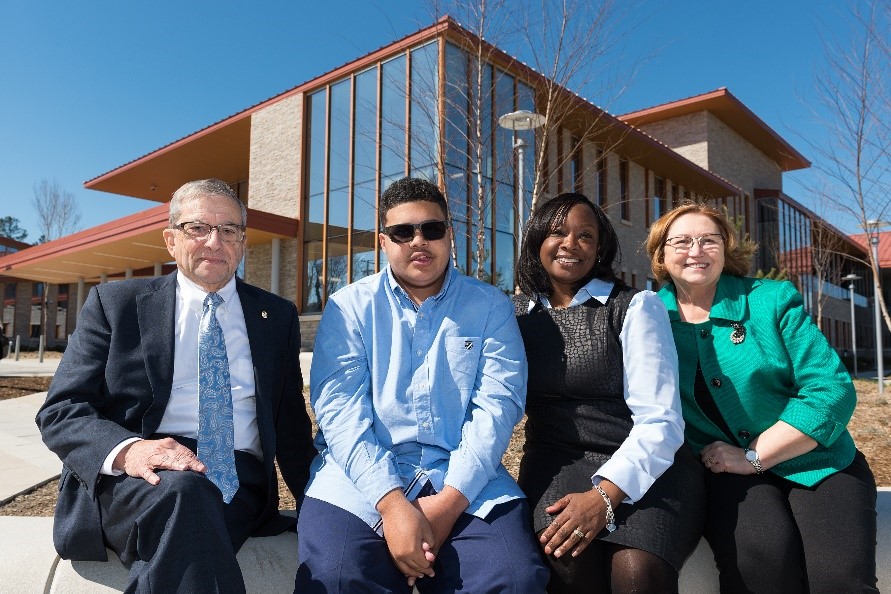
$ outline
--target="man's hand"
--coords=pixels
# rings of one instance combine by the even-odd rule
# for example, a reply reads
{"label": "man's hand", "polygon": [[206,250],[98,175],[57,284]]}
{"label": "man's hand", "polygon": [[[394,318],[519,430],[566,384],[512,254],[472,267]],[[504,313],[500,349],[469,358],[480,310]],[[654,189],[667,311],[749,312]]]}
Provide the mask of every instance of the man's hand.
{"label": "man's hand", "polygon": [[431,525],[433,533],[433,541],[431,549],[435,555],[450,535],[455,523],[470,503],[465,496],[459,491],[450,486],[446,485],[442,491],[434,495],[418,498],[412,504],[422,512]]}
{"label": "man's hand", "polygon": [[116,470],[122,470],[132,477],[142,478],[151,484],[156,485],[160,482],[160,478],[154,471],[158,469],[177,470],[181,471],[190,470],[202,473],[206,473],[207,467],[196,456],[192,451],[172,438],[168,437],[158,440],[140,440],[126,446],[116,456],[112,466]]}
{"label": "man's hand", "polygon": [[433,553],[434,536],[430,524],[421,512],[410,503],[399,489],[395,489],[385,495],[376,506],[383,519],[384,537],[391,555],[398,569],[407,577],[409,586],[413,586],[416,580],[426,575],[432,577],[434,573],[432,566],[435,557]]}

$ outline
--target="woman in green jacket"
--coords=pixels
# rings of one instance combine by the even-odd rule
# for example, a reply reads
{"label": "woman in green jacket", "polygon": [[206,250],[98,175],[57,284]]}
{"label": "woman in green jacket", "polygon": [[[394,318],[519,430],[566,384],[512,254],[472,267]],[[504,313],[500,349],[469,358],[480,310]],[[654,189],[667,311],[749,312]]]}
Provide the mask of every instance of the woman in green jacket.
{"label": "woman in green jacket", "polygon": [[853,385],[838,356],[805,310],[801,296],[790,282],[747,278],[753,246],[737,242],[734,228],[723,213],[713,206],[687,203],[667,213],[651,227],[646,246],[657,281],[668,282],[659,293],[668,311],[679,359],[679,378],[686,437],[706,467],[706,536],[716,557],[722,592],[876,592],[875,557],[876,535],[876,486],[871,470],[846,428],[857,402]]}

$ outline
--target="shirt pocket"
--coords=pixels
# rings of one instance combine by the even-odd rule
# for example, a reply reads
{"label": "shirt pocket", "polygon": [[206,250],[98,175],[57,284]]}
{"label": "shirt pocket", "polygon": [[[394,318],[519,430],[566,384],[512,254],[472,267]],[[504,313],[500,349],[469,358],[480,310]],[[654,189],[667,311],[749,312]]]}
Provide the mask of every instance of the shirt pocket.
{"label": "shirt pocket", "polygon": [[445,338],[445,348],[447,363],[452,374],[458,381],[458,375],[463,375],[465,380],[469,378],[472,382],[476,377],[482,350],[482,337],[476,336],[451,336]]}

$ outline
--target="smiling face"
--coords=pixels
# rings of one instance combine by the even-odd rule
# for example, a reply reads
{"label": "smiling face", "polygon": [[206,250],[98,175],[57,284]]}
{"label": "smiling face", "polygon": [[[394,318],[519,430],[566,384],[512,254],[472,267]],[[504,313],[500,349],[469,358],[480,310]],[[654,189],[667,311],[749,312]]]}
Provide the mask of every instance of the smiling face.
{"label": "smiling face", "polygon": [[[682,250],[678,253],[674,248],[668,245],[663,246],[665,268],[679,290],[689,294],[702,294],[714,291],[724,267],[725,259],[725,246],[723,241],[719,240],[709,249],[704,251],[696,240],[687,252]],[[720,237],[721,231],[719,225],[711,218],[703,214],[691,213],[679,217],[668,230],[667,239],[678,237],[691,237],[695,238],[715,234]]]}
{"label": "smiling face", "polygon": [[[450,264],[451,229],[449,228],[443,238],[436,240],[426,240],[417,228],[412,240],[405,243],[397,243],[384,233],[379,234],[380,245],[386,254],[389,265],[396,280],[414,302],[420,304],[427,298],[436,295],[441,289],[447,269]],[[385,215],[384,226],[403,224],[417,225],[429,221],[446,221],[446,215],[438,204],[423,200],[400,203],[390,208]]]}
{"label": "smiling face", "polygon": [[591,208],[583,204],[577,204],[569,210],[563,223],[553,228],[545,238],[539,250],[539,256],[543,267],[550,279],[553,289],[552,294],[548,297],[553,305],[559,307],[566,306],[591,272],[597,262],[599,231],[596,218]]}
{"label": "smiling face", "polygon": [[[163,230],[163,234],[168,251],[176,261],[179,272],[208,292],[215,292],[225,286],[234,275],[244,252],[244,240],[233,242],[222,242],[219,232],[213,232],[204,240],[191,239],[179,228]],[[240,209],[228,196],[202,195],[184,202],[177,224],[185,222],[200,222],[212,225],[230,224],[239,226],[243,223]]]}

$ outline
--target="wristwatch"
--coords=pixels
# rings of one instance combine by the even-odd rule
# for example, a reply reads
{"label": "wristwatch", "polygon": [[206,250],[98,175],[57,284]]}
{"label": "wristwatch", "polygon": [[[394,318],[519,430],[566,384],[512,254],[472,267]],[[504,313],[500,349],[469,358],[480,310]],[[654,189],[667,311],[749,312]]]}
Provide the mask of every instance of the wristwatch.
{"label": "wristwatch", "polygon": [[757,452],[753,449],[748,448],[744,448],[744,454],[746,459],[755,469],[757,474],[762,474],[764,471],[760,458]]}

